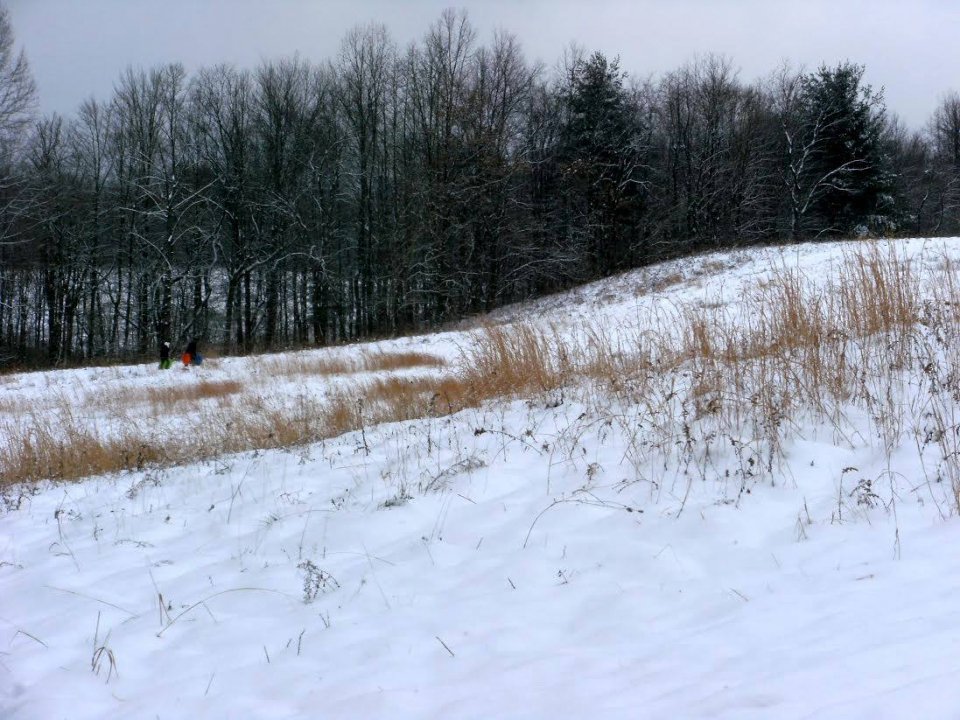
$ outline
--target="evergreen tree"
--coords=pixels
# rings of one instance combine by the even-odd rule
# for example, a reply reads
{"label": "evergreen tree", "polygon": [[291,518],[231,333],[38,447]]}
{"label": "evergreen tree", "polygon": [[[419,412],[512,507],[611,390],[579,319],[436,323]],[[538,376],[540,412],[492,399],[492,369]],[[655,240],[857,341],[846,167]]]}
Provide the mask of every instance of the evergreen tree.
{"label": "evergreen tree", "polygon": [[892,211],[888,193],[892,180],[884,150],[883,136],[886,123],[883,92],[875,93],[870,86],[863,83],[864,66],[845,63],[833,68],[823,67],[802,79],[803,119],[810,135],[816,139],[811,169],[816,196],[812,209],[820,233],[841,234],[866,226],[876,229],[883,224],[882,216]]}
{"label": "evergreen tree", "polygon": [[579,60],[573,64],[565,97],[566,123],[561,138],[560,153],[572,233],[581,236],[594,276],[627,267],[632,263],[631,250],[643,194],[644,149],[639,117],[624,86],[625,75],[619,68],[619,60],[608,61],[603,54],[596,52],[587,60]]}

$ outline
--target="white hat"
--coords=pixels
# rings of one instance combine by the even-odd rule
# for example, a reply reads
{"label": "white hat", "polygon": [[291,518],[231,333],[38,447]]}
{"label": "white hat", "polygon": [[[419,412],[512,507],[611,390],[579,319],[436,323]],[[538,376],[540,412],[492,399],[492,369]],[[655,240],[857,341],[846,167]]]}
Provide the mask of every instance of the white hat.
{"label": "white hat", "polygon": [[163,345],[167,347],[171,346],[170,345],[169,341],[164,341]]}

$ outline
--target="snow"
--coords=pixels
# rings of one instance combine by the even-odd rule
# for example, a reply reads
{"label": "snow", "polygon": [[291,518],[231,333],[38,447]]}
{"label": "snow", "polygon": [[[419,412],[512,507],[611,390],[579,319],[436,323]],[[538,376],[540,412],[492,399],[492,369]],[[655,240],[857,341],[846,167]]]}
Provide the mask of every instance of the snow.
{"label": "snow", "polygon": [[[945,485],[932,478],[909,433],[889,455],[874,437],[870,418],[851,412],[853,444],[816,419],[795,430],[771,473],[737,477],[743,457],[716,445],[709,477],[682,473],[676,461],[631,460],[640,418],[629,405],[602,405],[587,391],[558,402],[536,397],[492,404],[452,416],[385,425],[303,448],[239,454],[200,464],[8,491],[0,517],[0,717],[12,720],[59,718],[663,718],[955,718],[960,716],[960,524]],[[533,318],[573,337],[585,321],[601,319],[613,332],[634,332],[682,307],[722,302],[734,318],[739,300],[777,265],[800,267],[813,283],[827,280],[851,245],[820,244],[702,256],[636,272],[494,314],[494,322]],[[148,366],[62,371],[6,378],[5,397],[42,407],[55,394],[77,399],[118,386],[165,386],[209,380],[254,378],[259,359],[233,358],[195,370],[160,373]],[[457,361],[471,330],[378,343],[375,348],[415,348]],[[960,253],[952,241],[910,240],[897,246],[922,262]],[[335,376],[288,383],[290,390],[323,392],[346,380]]]}

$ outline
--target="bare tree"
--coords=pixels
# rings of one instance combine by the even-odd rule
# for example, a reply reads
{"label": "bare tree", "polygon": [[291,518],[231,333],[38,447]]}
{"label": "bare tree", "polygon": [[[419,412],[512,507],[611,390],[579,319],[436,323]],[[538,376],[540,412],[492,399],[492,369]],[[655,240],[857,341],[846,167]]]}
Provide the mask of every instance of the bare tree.
{"label": "bare tree", "polygon": [[15,48],[15,36],[7,8],[0,3],[0,245],[15,239],[18,223],[22,218],[29,201],[26,189],[13,174],[12,167],[16,153],[21,145],[31,121],[36,101],[36,88],[25,53],[22,48],[18,53]]}
{"label": "bare tree", "polygon": [[658,212],[670,243],[660,249],[672,254],[696,247],[755,242],[769,236],[772,215],[770,186],[774,155],[769,129],[769,107],[766,99],[756,88],[745,86],[739,81],[731,59],[709,55],[692,61],[678,71],[668,74],[660,84],[657,107],[659,157],[657,182]]}
{"label": "bare tree", "polygon": [[938,161],[928,134],[909,129],[897,116],[890,118],[886,138],[887,150],[893,167],[897,168],[893,193],[898,202],[898,226],[919,235],[939,231],[942,226],[943,214],[939,211],[941,194],[948,177]]}
{"label": "bare tree", "polygon": [[15,38],[8,11],[4,6],[0,4],[0,148],[9,148],[17,143],[30,122],[36,99],[36,89],[24,50],[17,53],[14,46]]}
{"label": "bare tree", "polygon": [[225,349],[252,349],[254,326],[254,305],[251,273],[257,261],[253,239],[255,225],[253,217],[255,161],[253,80],[250,73],[222,65],[200,71],[191,88],[191,133],[199,154],[199,160],[213,184],[202,194],[207,218],[205,225],[213,259],[226,274],[225,313],[222,341]]}
{"label": "bare tree", "polygon": [[412,271],[416,290],[432,321],[458,313],[463,295],[459,272],[462,265],[458,253],[463,247],[462,239],[468,232],[460,212],[464,199],[457,187],[463,182],[463,160],[466,153],[463,132],[476,34],[465,13],[447,9],[431,27],[420,46],[411,51],[407,65],[410,99],[416,137],[415,142],[422,173],[422,208],[420,234],[422,242],[417,245]]}
{"label": "bare tree", "polygon": [[356,275],[351,283],[352,303],[355,311],[356,333],[369,333],[375,312],[374,303],[375,278],[375,259],[380,239],[377,203],[377,176],[383,167],[382,138],[385,133],[391,72],[393,67],[395,50],[385,26],[376,23],[349,31],[342,44],[337,65],[340,82],[340,100],[350,139],[352,177],[355,194]]}
{"label": "bare tree", "polygon": [[932,206],[931,210],[935,218],[933,232],[956,232],[960,226],[960,154],[960,96],[955,92],[950,92],[944,96],[929,122],[927,130],[930,145],[931,161],[930,174],[936,179],[931,194]]}
{"label": "bare tree", "polygon": [[87,357],[106,352],[111,345],[107,338],[103,302],[104,278],[109,279],[115,257],[107,240],[110,230],[110,185],[113,173],[113,161],[109,149],[114,119],[112,106],[91,99],[82,103],[76,122],[72,124],[69,140],[82,204],[81,216],[84,227],[81,235],[80,262],[86,274],[83,312],[86,337],[85,352]]}

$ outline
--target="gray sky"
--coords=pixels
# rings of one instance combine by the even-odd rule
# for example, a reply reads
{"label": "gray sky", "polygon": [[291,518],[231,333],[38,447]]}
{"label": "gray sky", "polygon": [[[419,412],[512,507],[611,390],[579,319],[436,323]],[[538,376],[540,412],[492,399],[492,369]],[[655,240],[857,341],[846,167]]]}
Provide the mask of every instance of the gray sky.
{"label": "gray sky", "polygon": [[295,53],[316,61],[334,56],[347,29],[374,19],[384,22],[400,46],[419,38],[445,7],[465,8],[484,43],[498,27],[516,34],[529,57],[553,65],[571,41],[621,58],[621,67],[636,77],[656,76],[678,67],[697,53],[720,52],[732,58],[745,82],[768,74],[784,59],[810,67],[849,59],[867,65],[867,82],[885,88],[888,108],[914,127],[921,128],[945,91],[960,89],[959,1],[951,0],[632,0],[425,0],[7,0],[19,44],[26,49],[39,87],[41,110],[72,114],[85,97],[107,98],[118,75],[128,65],[147,67],[170,61],[180,61],[190,70],[224,61],[252,68],[261,60]]}

